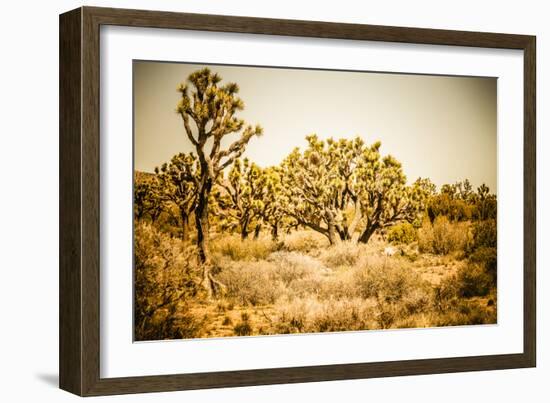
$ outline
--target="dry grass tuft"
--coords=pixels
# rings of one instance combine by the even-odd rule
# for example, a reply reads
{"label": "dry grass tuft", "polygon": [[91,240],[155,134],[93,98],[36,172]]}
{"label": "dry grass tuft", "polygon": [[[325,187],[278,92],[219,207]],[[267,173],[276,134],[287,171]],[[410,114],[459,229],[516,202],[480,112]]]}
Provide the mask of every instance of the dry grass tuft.
{"label": "dry grass tuft", "polygon": [[444,255],[459,251],[463,252],[469,250],[473,241],[472,235],[470,232],[469,223],[465,222],[450,222],[446,216],[438,216],[432,225],[428,219],[424,220],[423,224],[418,233],[418,244],[420,252]]}
{"label": "dry grass tuft", "polygon": [[271,253],[277,249],[277,244],[269,239],[267,238],[261,238],[256,240],[252,239],[241,240],[239,236],[233,235],[219,238],[211,242],[211,249],[212,253],[227,257],[235,261],[265,260]]}

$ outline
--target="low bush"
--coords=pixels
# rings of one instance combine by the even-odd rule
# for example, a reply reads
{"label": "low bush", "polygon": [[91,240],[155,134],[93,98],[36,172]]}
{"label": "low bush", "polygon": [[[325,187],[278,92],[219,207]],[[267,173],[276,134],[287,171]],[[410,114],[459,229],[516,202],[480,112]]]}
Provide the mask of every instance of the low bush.
{"label": "low bush", "polygon": [[431,326],[459,326],[470,325],[491,324],[495,324],[497,320],[497,316],[496,309],[488,308],[481,305],[476,301],[461,300],[457,300],[451,309],[441,312],[434,313],[430,315],[430,320]]}
{"label": "low bush", "polygon": [[406,267],[401,262],[391,258],[385,257],[372,257],[365,262],[363,266],[356,271],[354,281],[358,288],[359,295],[364,298],[375,298],[380,301],[392,303],[399,301],[412,292],[416,290],[423,290],[426,286],[425,282],[421,279],[420,275]]}
{"label": "low bush", "polygon": [[388,241],[395,244],[410,244],[418,239],[417,231],[412,224],[406,222],[392,226],[388,231]]}
{"label": "low bush", "polygon": [[224,236],[211,242],[211,251],[215,254],[219,254],[230,258],[235,261],[250,261],[266,259],[277,248],[277,244],[268,239],[250,239],[242,240],[237,236]]}
{"label": "low bush", "polygon": [[202,331],[203,324],[201,320],[196,318],[190,313],[187,299],[198,298],[200,280],[198,270],[193,264],[194,259],[189,256],[192,251],[183,248],[181,240],[160,232],[151,225],[141,222],[135,225],[134,252],[135,276],[134,280],[135,292],[135,305],[134,309],[135,333],[136,340],[151,340],[199,337]]}
{"label": "low bush", "polygon": [[357,298],[342,300],[327,299],[321,300],[314,297],[298,298],[281,304],[276,319],[273,331],[280,334],[309,332],[307,333],[326,332],[344,331],[351,330],[364,330],[377,327],[374,321],[375,315],[375,305],[371,302]]}
{"label": "low bush", "polygon": [[497,229],[496,220],[492,219],[481,221],[476,222],[473,226],[473,243],[474,248],[478,248],[482,247],[489,248],[497,248]]}
{"label": "low bush", "polygon": [[319,257],[322,262],[329,267],[336,268],[344,266],[352,266],[356,264],[360,258],[365,253],[363,246],[354,242],[348,241],[343,241],[322,251]]}
{"label": "low bush", "polygon": [[497,249],[493,247],[485,247],[483,246],[476,249],[470,254],[469,258],[469,262],[481,265],[492,277],[496,285],[497,271]]}
{"label": "low bush", "polygon": [[327,270],[319,261],[307,255],[295,252],[275,252],[270,255],[267,260],[268,262],[272,263],[272,267],[270,273],[272,280],[277,281],[279,280],[288,286],[293,282],[300,279],[310,278],[319,274]]}
{"label": "low bush", "polygon": [[234,331],[235,335],[240,336],[247,336],[252,334],[252,328],[249,322],[247,321],[242,321],[240,322],[234,326]]}
{"label": "low bush", "polygon": [[327,238],[317,232],[305,230],[306,231],[296,231],[291,233],[284,236],[282,248],[287,251],[291,251],[307,253],[320,248],[325,248],[329,246]]}
{"label": "low bush", "polygon": [[466,298],[478,296],[486,296],[495,285],[491,276],[482,265],[476,264],[468,264],[460,268],[456,276],[456,279],[458,291],[458,295]]}
{"label": "low bush", "polygon": [[274,270],[273,265],[266,262],[235,262],[221,269],[218,278],[226,287],[226,297],[237,304],[246,305],[252,305],[271,304],[275,302],[279,295],[282,285],[271,281],[270,272]]}
{"label": "low bush", "polygon": [[468,222],[455,222],[451,223],[446,216],[438,216],[432,225],[429,220],[424,220],[423,224],[418,233],[419,251],[424,252],[445,255],[453,252],[460,251],[464,252],[470,249],[472,243],[469,228]]}

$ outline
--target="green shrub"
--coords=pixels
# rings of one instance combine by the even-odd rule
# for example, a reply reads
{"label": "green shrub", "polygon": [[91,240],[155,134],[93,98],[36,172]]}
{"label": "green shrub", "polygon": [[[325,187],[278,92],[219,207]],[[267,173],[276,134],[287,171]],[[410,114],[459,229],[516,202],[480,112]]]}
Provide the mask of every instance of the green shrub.
{"label": "green shrub", "polygon": [[395,244],[409,244],[417,240],[417,231],[412,224],[406,222],[392,226],[388,232],[388,241]]}

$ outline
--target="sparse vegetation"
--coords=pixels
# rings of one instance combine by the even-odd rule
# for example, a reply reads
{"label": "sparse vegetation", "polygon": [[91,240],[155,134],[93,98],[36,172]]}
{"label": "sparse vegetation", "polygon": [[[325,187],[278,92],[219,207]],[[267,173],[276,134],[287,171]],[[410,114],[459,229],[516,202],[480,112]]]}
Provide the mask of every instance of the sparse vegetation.
{"label": "sparse vegetation", "polygon": [[[468,180],[438,188],[427,178],[408,183],[401,163],[392,156],[382,156],[380,141],[367,146],[360,138],[320,140],[316,135],[308,135],[306,150],[295,149],[279,165],[265,168],[247,159],[240,159],[249,141],[263,132],[259,126],[248,126],[234,115],[245,107],[237,94],[238,86],[232,82],[221,86],[221,77],[205,68],[192,74],[178,89],[182,98],[176,109],[184,124],[184,137],[194,146],[194,153],[179,153],[152,174],[136,172],[134,189],[135,333],[136,340],[260,335],[496,323],[497,238],[496,198],[484,184],[474,191]],[[224,149],[222,138],[233,133],[237,138]]]}

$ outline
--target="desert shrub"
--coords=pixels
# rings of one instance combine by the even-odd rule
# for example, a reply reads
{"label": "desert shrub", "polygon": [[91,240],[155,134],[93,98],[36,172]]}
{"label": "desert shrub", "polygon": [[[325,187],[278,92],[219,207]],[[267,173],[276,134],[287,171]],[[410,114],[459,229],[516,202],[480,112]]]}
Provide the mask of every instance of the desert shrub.
{"label": "desert shrub", "polygon": [[490,248],[497,248],[497,227],[495,218],[482,221],[476,222],[473,226],[473,242],[475,248],[485,247]]}
{"label": "desert shrub", "polygon": [[249,319],[248,314],[244,313],[242,314],[241,315],[241,321],[235,325],[233,329],[236,336],[247,336],[252,334],[253,330],[251,324],[249,323]]}
{"label": "desert shrub", "polygon": [[457,281],[455,276],[450,276],[446,278],[433,288],[433,296],[432,303],[435,310],[439,312],[443,312],[451,309],[456,302],[458,298],[459,292]]}
{"label": "desert shrub", "polygon": [[307,255],[295,252],[275,252],[268,257],[267,261],[273,264],[270,274],[272,280],[280,280],[286,285],[288,285],[294,281],[308,277],[311,277],[327,270],[319,261]]}
{"label": "desert shrub", "polygon": [[371,303],[363,301],[360,299],[347,299],[336,301],[325,301],[320,310],[315,314],[311,320],[311,331],[316,332],[330,332],[354,330],[366,330],[373,327],[372,320],[374,312],[374,308]]}
{"label": "desert shrub", "polygon": [[400,321],[409,316],[430,309],[432,296],[430,287],[416,272],[412,271],[401,262],[391,258],[370,258],[363,266],[356,269],[353,278],[357,295],[365,299],[373,299],[376,303],[376,323],[378,328],[389,328],[394,326],[396,322]]}
{"label": "desert shrub", "polygon": [[447,326],[464,325],[491,324],[496,323],[496,309],[495,304],[496,296],[489,294],[490,298],[486,304],[483,300],[470,299],[470,297],[481,295],[485,296],[489,292],[495,291],[489,277],[479,266],[471,265],[467,265],[462,268],[456,276],[451,276],[447,278],[434,288],[433,310],[429,316],[428,322],[430,326]]}
{"label": "desert shrub", "polygon": [[234,262],[224,267],[218,275],[219,280],[226,286],[226,297],[239,304],[248,305],[273,304],[276,300],[281,292],[283,285],[273,280],[269,273],[275,270],[273,263],[263,261],[261,262]]}
{"label": "desert shrub", "polygon": [[254,262],[240,262],[226,261],[218,276],[219,280],[225,284],[227,297],[240,304],[262,305],[274,303],[280,295],[297,296],[318,292],[321,286],[323,274],[330,270],[324,267],[319,261],[309,256],[295,252],[274,252],[265,260]]}
{"label": "desert shrub", "polygon": [[197,268],[192,264],[191,251],[183,246],[181,240],[160,232],[151,225],[144,223],[137,223],[135,228],[134,247],[135,279],[135,303],[134,314],[136,340],[156,340],[161,339],[197,337],[201,333],[202,321],[194,318],[190,312],[186,300],[197,297],[199,293],[199,280]]}
{"label": "desert shrub", "polygon": [[417,240],[417,231],[412,224],[406,222],[404,223],[398,224],[391,227],[388,232],[388,241],[395,244],[409,244]]}
{"label": "desert shrub", "polygon": [[233,329],[235,335],[240,336],[248,336],[252,334],[253,333],[253,329],[251,324],[249,320],[249,316],[247,312],[242,312],[241,315],[241,321],[234,326]]}
{"label": "desert shrub", "polygon": [[455,222],[451,223],[446,216],[438,216],[432,225],[429,220],[424,220],[423,224],[418,233],[419,251],[424,252],[444,255],[457,251],[467,251],[471,243],[469,227],[468,222]]}
{"label": "desert shrub", "polygon": [[430,323],[434,326],[453,326],[468,325],[491,324],[495,324],[497,320],[496,308],[481,306],[477,301],[457,300],[451,308],[443,312],[439,312],[431,314]]}
{"label": "desert shrub", "polygon": [[355,265],[364,253],[364,247],[354,242],[349,242],[345,241],[325,249],[320,253],[320,258],[323,263],[329,267],[335,268],[343,266],[351,266]]}
{"label": "desert shrub", "polygon": [[467,201],[452,197],[448,194],[441,194],[431,197],[427,206],[427,212],[432,222],[439,216],[445,216],[454,221],[463,221],[472,219],[476,211],[476,206],[469,203]]}
{"label": "desert shrub", "polygon": [[423,290],[426,286],[425,282],[421,279],[420,275],[406,267],[400,262],[395,259],[384,257],[372,257],[365,262],[365,265],[356,270],[354,281],[358,288],[359,295],[364,298],[375,298],[381,301],[393,303],[399,301],[405,296],[416,290]]}
{"label": "desert shrub", "polygon": [[235,261],[249,261],[266,259],[276,248],[276,244],[268,239],[251,239],[241,240],[240,237],[234,236],[224,236],[211,242],[211,250],[213,253],[228,257]]}
{"label": "desert shrub", "polygon": [[377,327],[373,319],[375,316],[375,307],[372,302],[357,298],[342,300],[326,299],[322,300],[314,297],[308,297],[306,298],[299,298],[288,301],[280,305],[277,315],[277,319],[274,323],[274,332],[278,333],[321,332],[329,332],[353,330],[364,330]]}
{"label": "desert shrub", "polygon": [[492,276],[494,284],[496,284],[497,272],[497,249],[493,247],[485,247],[483,246],[476,249],[470,254],[469,259],[470,263],[475,263],[480,265]]}
{"label": "desert shrub", "polygon": [[328,240],[322,235],[316,232],[307,230],[305,231],[296,231],[286,235],[284,238],[282,248],[287,251],[303,252],[306,253],[312,251],[316,249],[327,247],[329,244]]}
{"label": "desert shrub", "polygon": [[320,285],[319,290],[317,290],[317,295],[322,299],[327,299],[331,298],[336,299],[347,299],[361,296],[359,288],[356,279],[356,269],[354,267],[353,269],[343,270],[338,273],[338,275],[328,277],[323,280]]}
{"label": "desert shrub", "polygon": [[493,279],[483,266],[478,264],[468,264],[460,268],[456,276],[458,291],[459,296],[467,298],[477,296],[486,296],[494,285]]}

